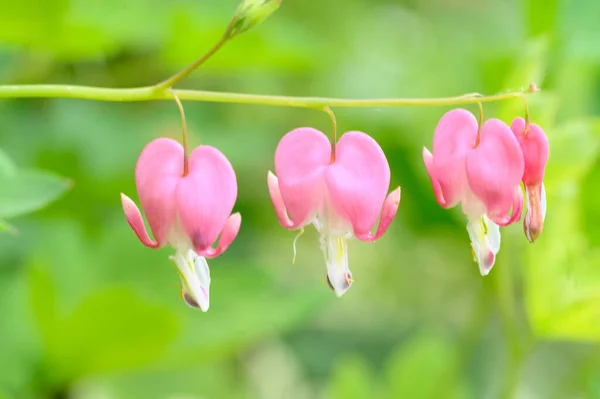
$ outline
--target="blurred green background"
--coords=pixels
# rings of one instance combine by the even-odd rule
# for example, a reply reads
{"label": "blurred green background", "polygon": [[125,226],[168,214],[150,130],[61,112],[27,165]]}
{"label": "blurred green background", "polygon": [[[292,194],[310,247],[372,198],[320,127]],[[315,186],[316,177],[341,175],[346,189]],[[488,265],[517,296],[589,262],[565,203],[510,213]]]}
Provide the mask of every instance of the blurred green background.
{"label": "blurred green background", "polygon": [[[235,209],[243,214],[242,231],[227,253],[209,262],[212,271],[211,308],[206,314],[187,307],[179,297],[179,279],[168,259],[172,249],[153,251],[142,246],[125,221],[118,196],[121,191],[136,199],[133,172],[140,150],[154,137],[180,135],[179,116],[174,102],[108,104],[81,100],[1,100],[0,106],[0,224],[7,230],[0,235],[0,399],[52,399],[333,398],[600,398],[600,206],[600,121],[600,3],[596,0],[284,0],[281,9],[265,23],[230,43],[179,87],[258,93],[358,98],[443,96],[518,90],[534,80],[543,91],[529,98],[532,120],[545,128],[552,147],[547,173],[548,209],[544,234],[533,246],[526,241],[520,223],[504,229],[500,256],[490,275],[482,279],[472,259],[464,218],[459,209],[445,211],[436,204],[421,158],[421,147],[430,146],[435,125],[447,108],[389,108],[335,109],[341,131],[364,130],[381,143],[392,168],[392,186],[403,186],[401,208],[388,233],[374,245],[353,241],[349,257],[356,284],[344,297],[338,300],[323,282],[326,269],[313,228],[299,240],[296,265],[291,264],[294,233],[279,228],[265,183],[278,140],[293,127],[313,126],[329,133],[330,123],[326,114],[311,110],[228,104],[185,103],[192,144],[213,144],[228,156],[238,175],[239,195]],[[199,56],[217,40],[238,4],[233,0],[0,0],[0,83],[57,83],[123,87],[151,84],[169,76]],[[525,112],[519,99],[484,106],[486,116],[510,121]],[[55,198],[45,209],[23,215]]]}

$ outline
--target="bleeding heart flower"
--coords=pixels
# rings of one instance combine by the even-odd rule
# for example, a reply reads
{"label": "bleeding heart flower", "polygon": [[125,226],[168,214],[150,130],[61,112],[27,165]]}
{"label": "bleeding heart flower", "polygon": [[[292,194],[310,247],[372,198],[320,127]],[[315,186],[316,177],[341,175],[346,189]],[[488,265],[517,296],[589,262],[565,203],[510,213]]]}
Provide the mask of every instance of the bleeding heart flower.
{"label": "bleeding heart flower", "polygon": [[526,190],[527,198],[527,210],[523,225],[526,237],[532,243],[540,236],[543,229],[546,211],[546,194],[543,182],[546,164],[549,156],[549,143],[546,135],[542,129],[536,124],[530,124],[528,126],[523,118],[517,118],[512,122],[511,129],[517,138],[523,153],[525,164],[524,175],[523,173],[522,180]]}
{"label": "bleeding heart flower", "polygon": [[[227,158],[218,150],[210,146],[200,146],[193,150],[189,158],[188,171],[184,172],[184,149],[177,141],[166,138],[159,138],[149,143],[142,152],[137,163],[135,173],[136,185],[140,201],[155,239],[149,237],[140,212],[133,201],[125,195],[121,194],[123,208],[128,222],[142,243],[149,248],[159,248],[169,243],[175,250],[175,255],[170,257],[177,268],[182,281],[182,296],[187,304],[206,312],[209,307],[210,272],[205,258],[214,258],[223,253],[235,238],[240,228],[241,218],[239,213],[230,215],[237,197],[237,185],[235,173]],[[221,238],[216,249],[211,246],[221,234]]]}
{"label": "bleeding heart flower", "polygon": [[490,119],[483,124],[478,140],[478,122],[471,113],[463,109],[457,109],[444,114],[436,128],[433,141],[433,154],[423,148],[423,159],[430,178],[437,201],[443,208],[451,208],[461,202],[463,212],[468,218],[467,228],[472,244],[472,249],[482,275],[487,275],[493,266],[500,247],[500,237],[499,226],[505,226],[520,219],[522,210],[523,196],[520,186],[520,182],[524,169],[523,155],[516,139],[507,125],[500,120]]}
{"label": "bleeding heart flower", "polygon": [[[348,266],[348,240],[353,237],[369,242],[377,239],[384,234],[396,214],[400,199],[400,187],[386,197],[390,181],[390,171],[388,163],[380,146],[368,135],[358,131],[345,133],[335,148],[334,157],[329,139],[320,131],[310,128],[300,128],[287,133],[280,142],[275,153],[275,170],[278,177],[268,172],[268,186],[279,222],[285,229],[300,229],[312,223],[320,234],[321,248],[325,256],[328,283],[338,296],[342,296],[354,282]],[[375,234],[370,233],[381,213],[380,223]]]}

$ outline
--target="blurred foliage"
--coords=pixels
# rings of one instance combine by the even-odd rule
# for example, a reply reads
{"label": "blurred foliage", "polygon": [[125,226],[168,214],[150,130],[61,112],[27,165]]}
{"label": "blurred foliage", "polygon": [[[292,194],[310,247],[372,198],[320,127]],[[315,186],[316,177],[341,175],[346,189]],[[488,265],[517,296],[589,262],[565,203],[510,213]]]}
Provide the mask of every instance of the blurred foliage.
{"label": "blurred foliage", "polygon": [[0,187],[2,187],[2,194],[0,197],[0,231],[5,230],[17,232],[5,219],[22,215],[40,209],[64,193],[68,186],[68,183],[59,177],[47,172],[32,170],[19,170],[12,162],[4,152],[0,151]]}
{"label": "blurred foliage", "polygon": [[[351,243],[350,260],[356,284],[340,301],[324,285],[325,268],[315,232],[309,231],[299,240],[296,264],[291,263],[293,234],[278,227],[266,187],[266,172],[273,167],[273,152],[282,134],[298,126],[313,126],[327,132],[331,126],[325,114],[309,110],[223,104],[185,103],[192,143],[215,145],[229,157],[238,175],[239,197],[235,208],[244,215],[241,233],[226,254],[209,262],[212,268],[211,309],[206,315],[186,307],[178,296],[178,277],[168,261],[169,249],[153,251],[141,246],[124,219],[118,193],[135,194],[133,173],[137,156],[147,141],[159,136],[179,137],[179,117],[174,103],[107,104],[75,100],[2,100],[0,111],[0,229],[17,229],[18,235],[0,234],[0,399],[25,399],[348,398],[600,398],[600,207],[600,154],[600,4],[595,0],[380,0],[285,1],[275,14],[258,27],[236,38],[181,85],[186,87],[242,92],[362,98],[459,95],[466,92],[495,93],[537,83],[543,91],[528,98],[532,120],[545,128],[551,142],[551,154],[546,176],[548,212],[544,234],[533,246],[526,241],[519,224],[503,229],[502,249],[492,274],[482,279],[472,261],[461,210],[445,211],[436,204],[420,157],[422,145],[430,146],[435,123],[447,108],[335,109],[340,130],[365,130],[381,143],[392,168],[392,184],[404,188],[400,210],[388,233],[375,244]],[[199,56],[219,38],[238,5],[236,0],[0,0],[0,83],[59,83],[128,87],[159,82]],[[485,115],[509,121],[525,112],[522,101],[485,104]]]}

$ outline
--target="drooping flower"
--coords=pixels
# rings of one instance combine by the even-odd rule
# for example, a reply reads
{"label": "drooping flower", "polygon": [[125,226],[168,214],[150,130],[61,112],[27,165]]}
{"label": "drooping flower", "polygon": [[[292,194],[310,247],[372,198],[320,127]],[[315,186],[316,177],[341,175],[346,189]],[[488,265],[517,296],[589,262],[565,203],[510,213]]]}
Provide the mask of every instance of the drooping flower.
{"label": "drooping flower", "polygon": [[[338,296],[342,296],[354,282],[348,264],[348,240],[353,237],[366,242],[374,241],[383,235],[396,214],[400,200],[400,187],[387,195],[390,181],[390,169],[384,153],[376,141],[364,133],[356,131],[345,133],[336,145],[334,155],[328,138],[320,131],[310,128],[300,128],[287,133],[280,142],[275,153],[275,175],[268,172],[268,185],[272,201],[280,224],[287,229],[300,229],[312,223],[320,234],[321,248],[325,256],[328,283]],[[372,235],[371,231],[379,217],[380,221],[376,233]]]}
{"label": "drooping flower", "polygon": [[482,275],[487,275],[493,266],[500,247],[500,235],[499,226],[504,226],[519,220],[521,216],[523,199],[520,183],[524,168],[523,156],[517,140],[507,125],[498,119],[487,120],[479,130],[477,119],[468,110],[456,109],[444,114],[436,128],[433,141],[433,154],[424,148],[422,157],[431,180],[436,199],[441,206],[448,209],[461,203],[463,212],[468,218],[467,229],[471,240],[473,253]]}
{"label": "drooping flower", "polygon": [[[216,148],[209,146],[200,146],[194,149],[189,158],[187,174],[184,170],[184,149],[177,141],[166,138],[159,138],[149,143],[142,152],[136,164],[135,178],[138,195],[155,240],[149,237],[140,211],[132,200],[125,195],[121,194],[122,205],[128,222],[141,242],[147,247],[157,249],[169,243],[175,250],[175,255],[170,258],[177,268],[182,284],[182,296],[186,303],[205,312],[209,307],[210,271],[205,258],[214,258],[223,253],[235,238],[240,228],[241,218],[239,213],[231,214],[237,195],[237,185],[235,173],[227,158]],[[220,234],[221,238],[216,248],[211,247]]]}
{"label": "drooping flower", "polygon": [[511,129],[517,138],[522,151],[525,163],[525,167],[522,179],[526,191],[527,203],[527,209],[523,224],[526,237],[532,243],[540,236],[543,229],[546,211],[546,194],[543,182],[546,164],[549,156],[549,143],[546,135],[542,129],[536,124],[527,124],[523,118],[516,118],[511,125]]}

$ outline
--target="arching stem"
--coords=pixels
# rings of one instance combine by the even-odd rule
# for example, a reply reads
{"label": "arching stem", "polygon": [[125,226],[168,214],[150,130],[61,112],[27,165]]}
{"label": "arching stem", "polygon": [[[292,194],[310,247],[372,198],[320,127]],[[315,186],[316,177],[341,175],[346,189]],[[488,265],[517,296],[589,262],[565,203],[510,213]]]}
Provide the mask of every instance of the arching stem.
{"label": "arching stem", "polygon": [[324,106],[323,111],[327,113],[330,117],[332,121],[332,133],[331,148],[331,152],[330,163],[331,163],[335,162],[336,156],[337,131],[337,124],[335,115],[329,106]]}
{"label": "arching stem", "polygon": [[231,33],[236,19],[234,18],[229,24],[221,38],[204,54],[202,56],[179,72],[167,79],[159,83],[154,86],[157,91],[164,90],[173,87],[177,83],[186,77],[215,54],[228,40],[232,38]]}
{"label": "arching stem", "polygon": [[183,171],[183,176],[186,176],[188,173],[188,140],[187,127],[185,115],[183,106],[180,100],[173,90],[170,91],[178,107],[180,113],[182,125],[182,145],[184,150]]}
{"label": "arching stem", "polygon": [[481,131],[483,124],[483,106],[481,102],[478,102],[479,111],[478,128],[476,139],[474,146],[474,148],[478,146],[480,142],[481,136]]}
{"label": "arching stem", "polygon": [[529,133],[530,125],[530,116],[528,104],[527,100],[524,94],[521,97],[524,103],[525,107],[525,125],[524,136],[525,136]]}

